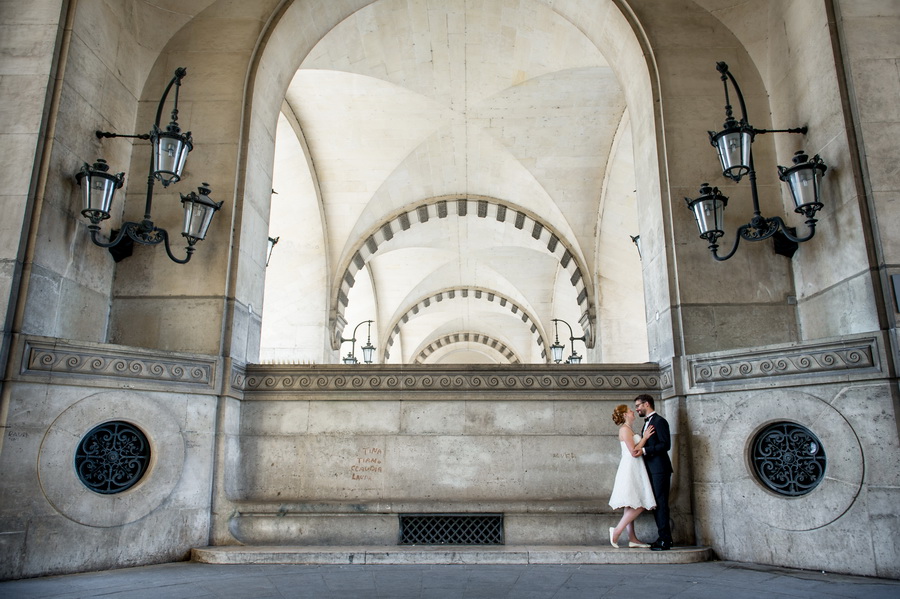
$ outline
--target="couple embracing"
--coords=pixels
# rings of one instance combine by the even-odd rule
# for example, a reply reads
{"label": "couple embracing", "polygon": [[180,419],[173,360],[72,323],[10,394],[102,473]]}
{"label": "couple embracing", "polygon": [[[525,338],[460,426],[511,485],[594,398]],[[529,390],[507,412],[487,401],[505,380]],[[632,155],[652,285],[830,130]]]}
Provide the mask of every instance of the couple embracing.
{"label": "couple embracing", "polygon": [[[609,504],[614,509],[624,508],[624,513],[617,526],[609,528],[610,544],[618,549],[621,533],[628,532],[628,547],[642,547],[657,551],[672,549],[672,541],[668,502],[671,475],[673,471],[668,452],[671,447],[671,438],[668,422],[655,411],[653,398],[642,393],[634,401],[634,412],[625,404],[617,406],[612,415],[613,421],[619,428],[619,437],[622,454]],[[658,539],[650,545],[640,542],[635,534],[633,522],[644,510],[656,508],[654,513],[658,531]],[[641,435],[635,434],[632,428],[636,413],[645,419]]]}

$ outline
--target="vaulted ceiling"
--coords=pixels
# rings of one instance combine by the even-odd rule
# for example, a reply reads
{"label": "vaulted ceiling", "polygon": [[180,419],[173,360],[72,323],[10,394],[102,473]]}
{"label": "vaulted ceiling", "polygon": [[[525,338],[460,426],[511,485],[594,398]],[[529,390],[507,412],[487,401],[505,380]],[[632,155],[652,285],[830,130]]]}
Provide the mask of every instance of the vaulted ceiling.
{"label": "vaulted ceiling", "polygon": [[[644,361],[646,352],[640,261],[629,236],[637,233],[630,128],[623,92],[603,54],[577,27],[538,0],[466,1],[380,0],[353,14],[324,36],[302,63],[287,91],[277,134],[270,235],[280,237],[267,272],[262,358],[329,362],[352,349],[348,340],[356,329],[356,355],[370,333],[380,363],[536,363],[548,361],[556,332],[570,354],[569,336],[587,337],[573,348],[593,361]],[[310,333],[325,324],[326,335]]]}

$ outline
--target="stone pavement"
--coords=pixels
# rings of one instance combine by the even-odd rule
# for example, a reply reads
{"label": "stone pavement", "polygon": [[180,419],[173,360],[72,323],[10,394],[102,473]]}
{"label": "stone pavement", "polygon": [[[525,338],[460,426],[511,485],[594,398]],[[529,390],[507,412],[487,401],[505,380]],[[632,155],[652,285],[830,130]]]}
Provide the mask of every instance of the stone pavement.
{"label": "stone pavement", "polygon": [[565,599],[654,597],[687,599],[836,598],[897,599],[900,595],[900,581],[848,576],[732,562],[706,562],[685,564],[565,565],[506,564],[500,565],[226,565],[183,562],[0,583],[0,599],[276,599],[299,598],[334,599]]}

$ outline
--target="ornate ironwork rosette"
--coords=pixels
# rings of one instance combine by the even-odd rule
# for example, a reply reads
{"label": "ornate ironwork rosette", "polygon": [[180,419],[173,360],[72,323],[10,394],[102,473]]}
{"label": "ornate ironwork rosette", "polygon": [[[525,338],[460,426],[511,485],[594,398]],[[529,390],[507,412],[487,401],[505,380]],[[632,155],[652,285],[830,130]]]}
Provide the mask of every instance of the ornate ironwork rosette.
{"label": "ornate ironwork rosette", "polygon": [[800,425],[789,422],[777,422],[766,427],[754,437],[751,449],[751,459],[754,473],[767,488],[781,495],[795,497],[804,495],[812,491],[824,478],[826,466],[826,456],[821,442],[811,431]]}
{"label": "ornate ironwork rosette", "polygon": [[108,495],[122,492],[136,484],[144,475],[150,462],[151,452],[149,443],[143,432],[131,424],[121,421],[110,421],[96,427],[86,434],[79,443],[76,450],[74,463],[77,475],[82,483],[94,492]]}

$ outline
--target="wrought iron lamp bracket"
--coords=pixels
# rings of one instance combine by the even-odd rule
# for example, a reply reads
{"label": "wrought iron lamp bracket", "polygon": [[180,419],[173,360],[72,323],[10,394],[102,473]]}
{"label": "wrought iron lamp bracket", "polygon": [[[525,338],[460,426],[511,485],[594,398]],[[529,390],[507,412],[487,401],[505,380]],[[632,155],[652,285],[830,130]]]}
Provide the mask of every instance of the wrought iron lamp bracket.
{"label": "wrought iron lamp bracket", "polygon": [[[191,259],[196,242],[203,239],[214,214],[223,204],[209,199],[209,187],[206,182],[199,188],[200,196],[193,192],[187,196],[182,195],[182,204],[189,203],[191,208],[185,207],[185,230],[182,235],[187,239],[186,256],[180,259],[172,254],[168,231],[154,225],[151,215],[155,179],[158,177],[164,186],[179,181],[187,154],[192,148],[191,132],[182,134],[177,122],[178,114],[178,98],[181,82],[187,72],[185,68],[177,68],[159,100],[153,126],[149,133],[131,135],[97,130],[94,135],[99,139],[120,137],[153,141],[154,149],[151,153],[146,195],[144,218],[139,222],[124,222],[118,231],[112,231],[109,241],[104,241],[100,234],[99,222],[109,218],[108,206],[113,196],[109,194],[106,207],[94,209],[93,203],[81,213],[91,221],[89,229],[92,242],[99,247],[107,248],[117,262],[131,255],[134,242],[144,245],[164,245],[168,257],[176,263],[185,264]],[[91,170],[86,164],[77,177],[80,185],[93,174],[97,173],[117,188],[123,186],[124,172],[114,177],[105,174],[108,169],[102,158]],[[159,128],[166,101],[173,87],[175,88],[171,121],[164,131]],[[156,164],[158,146],[164,138],[176,144],[167,146],[160,155],[167,154],[175,165],[164,163]]]}
{"label": "wrought iron lamp bracket", "polygon": [[186,254],[185,258],[178,258],[172,252],[167,230],[155,226],[152,221],[144,220],[139,223],[129,221],[124,223],[119,231],[113,231],[109,242],[103,242],[100,236],[100,226],[92,224],[88,226],[93,243],[100,247],[109,249],[117,263],[130,255],[134,242],[144,245],[157,245],[162,243],[169,258],[174,262],[184,264],[190,261],[195,249],[189,240],[189,245],[185,248]]}
{"label": "wrought iron lamp bracket", "polygon": [[[725,122],[722,132],[709,131],[710,142],[719,152],[724,176],[737,182],[746,174],[750,182],[753,210],[752,220],[738,228],[732,249],[722,257],[718,253],[718,239],[722,237],[723,213],[727,199],[705,183],[701,187],[701,197],[695,200],[684,198],[695,215],[701,230],[701,237],[708,241],[708,248],[717,261],[727,260],[734,255],[742,239],[749,241],[760,241],[774,237],[776,253],[790,257],[800,244],[815,236],[816,212],[824,206],[819,200],[818,180],[827,168],[817,154],[811,161],[802,150],[796,153],[793,168],[778,167],[780,180],[789,182],[796,206],[795,212],[806,216],[807,235],[800,236],[779,217],[765,218],[761,213],[752,148],[753,137],[758,134],[776,133],[807,134],[808,126],[783,129],[758,129],[749,124],[746,106],[740,87],[725,62],[717,62],[716,68],[723,83],[725,98]],[[735,119],[728,83],[737,97],[740,108],[740,120]],[[814,199],[808,191],[797,191],[795,185],[808,185],[811,180],[815,191]],[[714,220],[710,210],[709,205],[717,205]]]}

